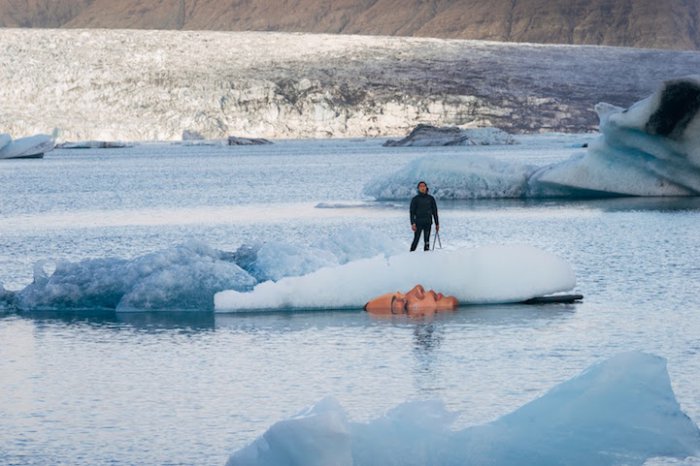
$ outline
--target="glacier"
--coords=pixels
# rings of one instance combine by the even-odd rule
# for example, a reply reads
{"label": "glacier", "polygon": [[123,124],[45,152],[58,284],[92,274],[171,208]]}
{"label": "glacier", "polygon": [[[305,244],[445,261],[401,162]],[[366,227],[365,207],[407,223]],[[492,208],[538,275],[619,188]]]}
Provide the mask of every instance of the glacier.
{"label": "glacier", "polygon": [[636,351],[619,354],[595,364],[577,376],[554,387],[545,394],[507,415],[488,423],[453,431],[450,427],[458,415],[448,411],[442,401],[430,400],[405,402],[378,418],[367,423],[351,422],[338,401],[329,396],[293,417],[276,423],[254,442],[233,453],[226,466],[333,465],[337,466],[400,465],[547,465],[642,465],[646,460],[657,457],[684,458],[700,455],[700,429],[682,410],[673,392],[664,357]]}
{"label": "glacier", "polygon": [[590,109],[601,100],[621,105],[651,92],[661,79],[695,73],[700,66],[699,53],[607,47],[547,45],[370,36],[246,32],[67,29],[58,30],[0,28],[3,64],[0,70],[0,99],[3,103],[0,128],[13,134],[33,134],[59,127],[62,141],[102,140],[109,141],[181,140],[184,131],[195,132],[207,139],[224,139],[230,135],[281,139],[302,138],[398,136],[418,124],[495,126],[514,133],[557,131],[576,132],[595,130],[596,120]]}
{"label": "glacier", "polygon": [[397,290],[408,290],[418,283],[448,295],[453,295],[463,304],[513,303],[522,301],[536,296],[570,290],[576,285],[575,275],[569,263],[551,253],[526,245],[488,245],[475,248],[468,248],[436,250],[429,253],[405,253],[389,256],[381,254],[374,257],[352,261],[342,265],[322,268],[305,275],[266,281],[255,286],[252,291],[228,290],[215,293],[214,306],[216,312],[230,312],[279,309],[359,309],[374,296]]}
{"label": "glacier", "polygon": [[600,135],[590,143],[586,151],[575,153],[567,160],[544,166],[510,163],[486,157],[463,155],[431,155],[417,159],[390,175],[378,177],[365,185],[364,193],[378,200],[406,199],[414,194],[413,188],[417,180],[426,180],[431,187],[431,194],[441,199],[598,197],[619,196],[695,196],[700,194],[700,91],[700,76],[696,75],[666,81],[651,95],[626,109],[601,102],[595,108],[600,120]]}

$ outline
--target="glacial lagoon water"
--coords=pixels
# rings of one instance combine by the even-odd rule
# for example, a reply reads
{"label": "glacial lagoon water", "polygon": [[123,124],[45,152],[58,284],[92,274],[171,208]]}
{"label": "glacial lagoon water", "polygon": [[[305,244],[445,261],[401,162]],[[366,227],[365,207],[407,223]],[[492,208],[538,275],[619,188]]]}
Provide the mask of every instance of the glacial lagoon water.
{"label": "glacial lagoon water", "polygon": [[[520,306],[473,306],[429,320],[375,319],[360,311],[266,312],[218,315],[208,310],[119,313],[103,309],[58,309],[47,311],[0,310],[0,464],[224,464],[232,452],[246,445],[275,423],[331,394],[355,421],[369,420],[407,400],[439,399],[460,414],[454,428],[490,421],[517,408],[598,361],[624,351],[640,350],[666,357],[672,384],[681,407],[696,423],[700,422],[700,301],[696,291],[700,278],[700,198],[612,198],[603,200],[441,201],[441,241],[446,248],[502,243],[531,245],[557,254],[573,265],[584,302],[572,305]],[[282,141],[270,146],[243,147],[148,144],[113,150],[56,150],[40,160],[13,160],[0,163],[0,281],[7,290],[20,290],[31,283],[37,261],[50,274],[52,261],[115,258],[128,260],[195,240],[222,251],[234,251],[245,243],[278,242],[318,251],[331,239],[355,250],[387,241],[409,247],[407,204],[399,202],[372,202],[361,194],[366,182],[428,153],[477,154],[541,165],[569,157],[590,135],[523,136],[517,146],[430,148],[383,148],[380,140]]]}

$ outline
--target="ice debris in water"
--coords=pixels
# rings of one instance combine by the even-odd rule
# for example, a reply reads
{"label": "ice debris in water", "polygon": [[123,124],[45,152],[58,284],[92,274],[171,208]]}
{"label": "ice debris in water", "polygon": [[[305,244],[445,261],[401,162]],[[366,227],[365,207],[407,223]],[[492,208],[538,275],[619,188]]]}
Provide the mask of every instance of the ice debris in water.
{"label": "ice debris in water", "polygon": [[700,432],[696,424],[681,410],[673,392],[664,358],[635,351],[621,354],[594,365],[579,375],[555,387],[541,397],[492,422],[455,431],[449,427],[455,418],[439,401],[416,401],[402,404],[382,417],[367,423],[350,422],[342,407],[332,398],[327,398],[292,418],[275,423],[257,440],[231,455],[226,466],[277,466],[306,465],[367,466],[394,464],[405,466],[442,465],[550,465],[587,464],[600,466],[625,465],[642,465],[647,459],[655,457],[684,458],[700,454]]}
{"label": "ice debris in water", "polygon": [[602,103],[595,106],[600,119],[600,136],[589,144],[587,151],[573,154],[568,160],[540,167],[505,162],[466,153],[461,156],[447,155],[433,155],[416,160],[393,174],[377,178],[366,185],[364,193],[380,200],[405,199],[413,196],[415,183],[419,180],[427,181],[434,196],[448,199],[636,196],[700,196],[700,75],[666,81],[656,92],[626,109]]}

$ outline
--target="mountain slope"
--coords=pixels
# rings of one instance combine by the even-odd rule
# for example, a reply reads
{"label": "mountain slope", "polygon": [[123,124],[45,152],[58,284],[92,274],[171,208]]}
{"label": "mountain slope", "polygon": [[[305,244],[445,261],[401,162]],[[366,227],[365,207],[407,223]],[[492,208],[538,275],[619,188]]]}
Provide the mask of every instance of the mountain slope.
{"label": "mountain slope", "polygon": [[544,43],[604,45],[693,50],[700,49],[700,0],[369,0],[63,0],[59,2],[48,0],[0,0],[0,26],[23,27],[114,28],[301,32],[388,35]]}

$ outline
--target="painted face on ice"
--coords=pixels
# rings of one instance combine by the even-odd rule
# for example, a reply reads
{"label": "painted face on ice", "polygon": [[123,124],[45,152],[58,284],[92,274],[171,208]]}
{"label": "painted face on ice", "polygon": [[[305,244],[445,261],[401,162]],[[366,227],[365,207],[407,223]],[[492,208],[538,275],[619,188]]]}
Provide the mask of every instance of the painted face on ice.
{"label": "painted face on ice", "polygon": [[405,314],[414,317],[434,314],[435,312],[455,310],[459,304],[457,300],[454,296],[446,296],[433,290],[426,291],[422,285],[418,284],[405,294],[400,292],[388,293],[379,296],[370,300],[364,307],[367,312],[378,315],[388,315]]}

